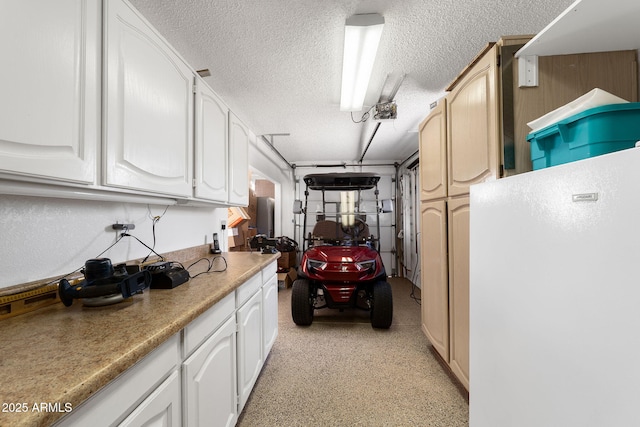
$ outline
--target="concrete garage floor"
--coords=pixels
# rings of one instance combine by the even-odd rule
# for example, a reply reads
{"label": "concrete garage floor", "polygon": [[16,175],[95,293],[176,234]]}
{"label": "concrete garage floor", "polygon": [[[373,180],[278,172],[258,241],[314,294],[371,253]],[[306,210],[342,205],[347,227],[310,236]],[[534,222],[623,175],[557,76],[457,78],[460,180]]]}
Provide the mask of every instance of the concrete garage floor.
{"label": "concrete garage floor", "polygon": [[[308,327],[297,327],[292,321],[290,311],[291,288],[279,290],[279,335],[237,424],[244,427],[265,426],[436,426],[448,427],[468,426],[468,395],[445,368],[420,328],[420,305],[410,296],[412,289],[410,281],[395,278],[390,280],[393,289],[394,307],[393,324],[389,330],[374,330],[369,324],[369,313],[361,311],[316,310],[313,324]],[[419,289],[415,289],[416,297],[420,296]]]}

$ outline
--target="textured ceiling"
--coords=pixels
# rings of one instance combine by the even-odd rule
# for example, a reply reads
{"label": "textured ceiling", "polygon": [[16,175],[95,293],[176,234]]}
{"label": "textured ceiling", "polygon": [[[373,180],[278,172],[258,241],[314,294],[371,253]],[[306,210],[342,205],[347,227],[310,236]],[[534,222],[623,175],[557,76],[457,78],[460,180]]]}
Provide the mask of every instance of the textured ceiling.
{"label": "textured ceiling", "polygon": [[[386,21],[365,104],[371,106],[378,100],[386,75],[393,72],[407,74],[395,98],[398,106],[398,119],[382,122],[363,160],[383,162],[404,160],[418,149],[417,126],[428,113],[430,104],[444,95],[444,89],[488,42],[497,40],[503,35],[536,34],[571,4],[574,0],[321,0],[130,0],[195,69],[209,68],[212,75],[204,79],[257,135],[283,133],[291,135],[273,137],[274,146],[292,163],[357,162],[370,139],[375,125],[372,118],[362,124],[353,123],[350,113],[339,111],[343,36],[345,19],[356,13],[380,13]],[[358,120],[363,113],[354,113],[354,119]]]}

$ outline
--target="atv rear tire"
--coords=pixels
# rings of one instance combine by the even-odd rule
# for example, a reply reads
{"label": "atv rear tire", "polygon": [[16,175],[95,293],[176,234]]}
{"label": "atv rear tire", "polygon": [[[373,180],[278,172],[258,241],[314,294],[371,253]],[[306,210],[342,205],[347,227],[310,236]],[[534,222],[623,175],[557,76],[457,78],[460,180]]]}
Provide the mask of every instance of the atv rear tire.
{"label": "atv rear tire", "polygon": [[380,281],[373,284],[373,298],[371,312],[371,325],[375,328],[387,329],[392,325],[393,311],[393,306],[391,285],[388,282]]}
{"label": "atv rear tire", "polygon": [[313,320],[314,309],[312,300],[311,287],[309,281],[304,279],[296,279],[293,284],[291,302],[291,307],[292,317],[295,324],[301,326],[310,326]]}

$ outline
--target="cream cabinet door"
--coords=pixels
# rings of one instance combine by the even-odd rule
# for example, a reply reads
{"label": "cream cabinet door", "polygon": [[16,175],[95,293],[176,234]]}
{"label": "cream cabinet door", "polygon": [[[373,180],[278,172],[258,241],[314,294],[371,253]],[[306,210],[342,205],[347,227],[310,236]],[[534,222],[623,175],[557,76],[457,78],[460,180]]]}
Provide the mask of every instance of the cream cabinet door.
{"label": "cream cabinet door", "polygon": [[96,176],[96,154],[100,133],[99,111],[100,101],[100,6],[101,2],[94,0],[25,1],[21,0],[3,0],[0,13],[0,50],[2,57],[0,72],[0,173],[5,173],[83,183],[94,183]]}
{"label": "cream cabinet door", "polygon": [[421,296],[422,308],[422,329],[433,346],[445,361],[449,362],[449,307],[448,274],[447,243],[447,215],[446,204],[444,200],[421,203],[421,276],[422,292]]}
{"label": "cream cabinet door", "polygon": [[419,131],[420,173],[421,194],[420,199],[423,201],[446,197],[447,195],[447,167],[446,156],[447,152],[446,133],[446,99],[442,99],[434,109],[432,109],[428,117],[421,123]]}
{"label": "cream cabinet door", "polygon": [[240,121],[236,115],[231,112],[229,114],[229,130],[230,134],[229,139],[229,190],[228,201],[231,205],[248,206],[249,179],[248,162],[248,148],[250,136],[250,130]]}
{"label": "cream cabinet door", "polygon": [[449,253],[449,312],[450,334],[450,366],[452,370],[465,387],[469,390],[469,239],[470,199],[466,197],[450,199],[448,206],[448,231]]}
{"label": "cream cabinet door", "polygon": [[448,172],[448,196],[468,194],[470,185],[499,178],[500,155],[499,151],[500,141],[498,122],[499,118],[497,60],[497,46],[494,46],[486,52],[449,94],[447,104]]}
{"label": "cream cabinet door", "polygon": [[193,91],[194,73],[145,19],[125,0],[113,0],[105,2],[104,33],[105,48],[104,111],[104,185],[188,197],[192,196],[193,144]]}
{"label": "cream cabinet door", "polygon": [[195,197],[200,198],[227,203],[228,198],[228,116],[229,110],[221,99],[198,77],[196,81],[195,160]]}
{"label": "cream cabinet door", "polygon": [[183,372],[185,388],[184,397],[185,425],[194,427],[201,426],[214,426],[225,427],[235,425],[238,413],[237,408],[236,337],[236,326],[235,317],[231,317],[183,363]]}

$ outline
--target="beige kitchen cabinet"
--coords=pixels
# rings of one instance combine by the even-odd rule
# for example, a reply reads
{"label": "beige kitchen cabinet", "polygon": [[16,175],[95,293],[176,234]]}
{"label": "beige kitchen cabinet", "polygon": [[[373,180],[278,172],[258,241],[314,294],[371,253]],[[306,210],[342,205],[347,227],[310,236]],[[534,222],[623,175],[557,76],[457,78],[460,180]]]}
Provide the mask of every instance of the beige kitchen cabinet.
{"label": "beige kitchen cabinet", "polygon": [[422,201],[431,200],[447,196],[447,166],[446,109],[446,99],[443,99],[438,102],[437,106],[432,109],[429,115],[419,126],[419,141],[420,163],[421,167],[420,172],[420,198]]}
{"label": "beige kitchen cabinet", "polygon": [[421,228],[420,251],[422,259],[421,274],[422,293],[421,297],[422,307],[422,317],[421,326],[423,331],[436,350],[445,361],[449,363],[449,294],[447,242],[447,212],[445,199],[421,203]]}
{"label": "beige kitchen cabinet", "polygon": [[449,340],[450,344],[449,359],[449,364],[453,372],[468,391],[469,387],[469,256],[469,240],[470,198],[467,196],[459,198],[451,198],[448,203],[447,210],[448,247],[449,255]]}
{"label": "beige kitchen cabinet", "polygon": [[92,184],[96,181],[96,154],[100,139],[100,112],[101,2],[94,0],[26,1],[18,0],[6,0],[2,2],[0,17],[0,50],[3,58],[0,72],[0,176],[8,175],[13,179],[25,177],[29,180],[38,179],[47,183],[53,181]]}
{"label": "beige kitchen cabinet", "polygon": [[470,185],[499,177],[500,156],[499,149],[497,89],[498,85],[497,65],[498,45],[492,45],[455,85],[447,97],[447,179],[449,196],[468,194]]}
{"label": "beige kitchen cabinet", "polygon": [[194,72],[155,29],[125,0],[105,1],[104,32],[105,69],[104,82],[104,156],[103,185],[186,197],[192,197],[193,175]]}
{"label": "beige kitchen cabinet", "polygon": [[[512,59],[516,51],[529,40],[530,36],[509,36],[487,45],[447,88],[448,94],[420,125],[421,233],[421,278],[423,286],[422,329],[436,350],[448,364],[454,374],[468,390],[469,384],[469,195],[471,185],[531,170],[530,147],[525,138],[530,131],[526,123],[571,101],[597,87],[631,101],[637,101],[638,84],[636,51],[627,51],[539,57],[539,85],[535,87],[518,87],[518,63]],[[442,301],[446,296],[446,306]]]}

